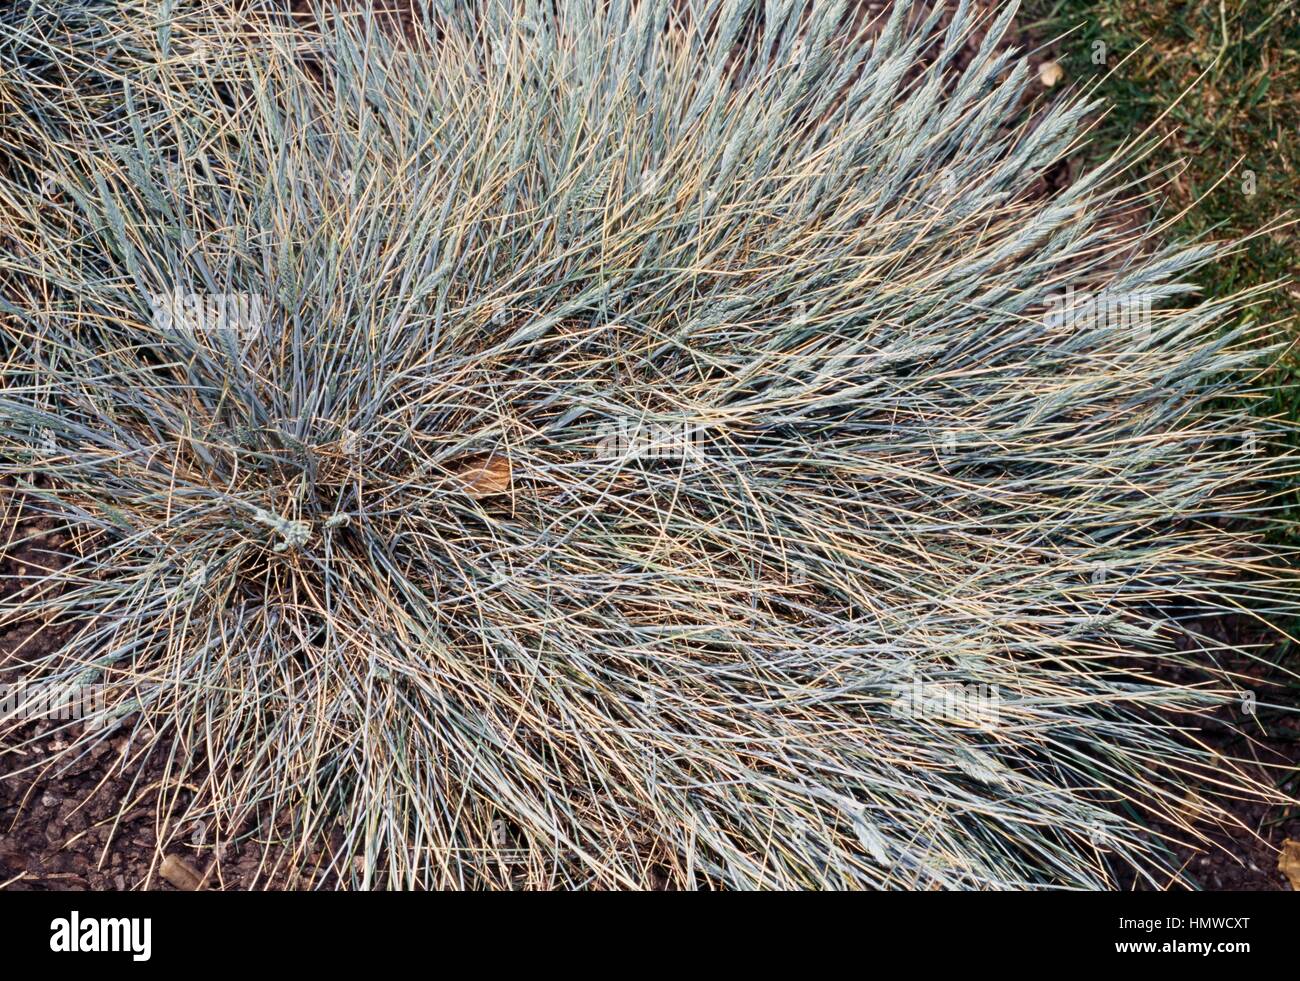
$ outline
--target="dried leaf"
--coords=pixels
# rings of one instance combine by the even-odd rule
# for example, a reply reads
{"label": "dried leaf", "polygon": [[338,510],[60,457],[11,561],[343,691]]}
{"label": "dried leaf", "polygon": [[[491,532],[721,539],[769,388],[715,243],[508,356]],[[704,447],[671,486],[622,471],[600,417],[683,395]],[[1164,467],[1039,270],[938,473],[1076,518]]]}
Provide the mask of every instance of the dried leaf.
{"label": "dried leaf", "polygon": [[1300,841],[1288,839],[1284,841],[1278,864],[1278,869],[1286,875],[1294,891],[1300,891]]}
{"label": "dried leaf", "polygon": [[462,464],[453,476],[453,481],[459,490],[472,497],[479,498],[508,493],[512,485],[512,469],[508,458],[498,453],[486,456],[473,458]]}

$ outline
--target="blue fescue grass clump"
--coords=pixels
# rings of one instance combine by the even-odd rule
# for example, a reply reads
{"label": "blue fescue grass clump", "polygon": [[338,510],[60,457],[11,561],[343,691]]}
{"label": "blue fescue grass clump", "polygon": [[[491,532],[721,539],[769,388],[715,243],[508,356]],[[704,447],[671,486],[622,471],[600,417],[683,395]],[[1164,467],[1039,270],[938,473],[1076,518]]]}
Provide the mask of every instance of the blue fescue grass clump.
{"label": "blue fescue grass clump", "polygon": [[60,623],[68,639],[50,654],[17,655],[29,678],[102,687],[103,725],[71,726],[67,761],[126,726],[140,748],[129,765],[165,760],[160,853],[201,820],[213,845],[256,828],[267,849],[264,874],[324,886],[1104,887],[1127,875],[1163,886],[1178,871],[1147,825],[1190,839],[1228,796],[1270,794],[1194,738],[1195,717],[1240,698],[1224,647],[1197,626],[1213,616],[1293,611],[1293,586],[1249,530],[1290,466],[1245,406],[1268,342],[1244,315],[1252,296],[1197,303],[1184,284],[1217,250],[1160,247],[1156,228],[1120,230],[1125,165],[1119,159],[1047,198],[1030,194],[1034,180],[1076,146],[1087,107],[1067,100],[1031,122],[1016,115],[1026,65],[1002,45],[1009,5],[964,68],[953,59],[975,25],[963,4],[947,28],[899,4],[884,25],[856,26],[847,3],[484,2],[434,5],[412,38],[395,41],[364,17],[293,23],[265,10],[144,11],[108,2],[63,30],[39,3],[3,30],[5,282],[0,444],[10,497],[76,535],[76,556],[0,601],[0,624]]}

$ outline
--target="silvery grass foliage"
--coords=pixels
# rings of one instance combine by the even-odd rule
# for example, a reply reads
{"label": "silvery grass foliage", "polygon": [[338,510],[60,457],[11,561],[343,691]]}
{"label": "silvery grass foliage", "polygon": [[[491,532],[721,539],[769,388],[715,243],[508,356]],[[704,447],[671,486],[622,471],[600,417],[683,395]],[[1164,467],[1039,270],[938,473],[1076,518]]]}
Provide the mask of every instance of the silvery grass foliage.
{"label": "silvery grass foliage", "polygon": [[[1002,45],[1010,4],[964,68],[953,59],[975,24],[964,3],[947,28],[903,4],[867,31],[843,2],[438,3],[414,39],[395,42],[362,17],[294,26],[267,11],[33,4],[3,28],[6,254],[0,439],[9,498],[76,534],[70,565],[29,575],[0,605],[0,628],[43,620],[67,631],[57,651],[18,653],[23,672],[52,683],[104,685],[112,725],[69,732],[58,766],[126,729],[131,773],[161,764],[160,853],[204,822],[207,844],[265,842],[262,875],[330,887],[1102,887],[1132,876],[1161,886],[1178,874],[1160,836],[1193,839],[1227,796],[1270,794],[1196,740],[1196,716],[1240,697],[1223,647],[1196,626],[1215,614],[1292,612],[1290,583],[1247,529],[1290,462],[1265,451],[1243,409],[1266,334],[1241,314],[1250,298],[1197,303],[1184,282],[1214,247],[1160,248],[1155,227],[1120,232],[1111,220],[1126,191],[1120,162],[1043,197],[1028,189],[1079,140],[1086,107],[1069,99],[1029,122],[1016,113],[1027,65]],[[1149,318],[1068,317],[1054,300],[1070,288],[1155,298]],[[255,322],[200,315],[158,317],[158,297],[258,297]],[[689,435],[690,453],[644,452],[644,433]]]}

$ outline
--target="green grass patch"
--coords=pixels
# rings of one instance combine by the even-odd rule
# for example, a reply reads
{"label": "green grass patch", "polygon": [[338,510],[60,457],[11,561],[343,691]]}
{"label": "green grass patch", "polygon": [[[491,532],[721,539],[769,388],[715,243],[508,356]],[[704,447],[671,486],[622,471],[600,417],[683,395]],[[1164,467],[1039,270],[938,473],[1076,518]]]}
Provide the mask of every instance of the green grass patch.
{"label": "green grass patch", "polygon": [[[1300,215],[1300,11],[1291,0],[1027,0],[1021,22],[1038,39],[1047,40],[1072,31],[1052,46],[1068,83],[1100,82],[1099,94],[1112,106],[1089,148],[1098,159],[1148,127],[1162,142],[1146,163],[1167,202],[1168,213],[1180,215],[1172,231],[1177,236],[1243,237]],[[1300,328],[1300,282],[1296,281],[1298,232],[1294,225],[1254,236],[1238,254],[1203,271],[1200,282],[1208,295],[1223,296],[1256,284],[1286,280],[1257,310],[1262,321],[1279,323],[1292,338]],[[1258,405],[1261,414],[1300,422],[1300,353],[1293,348],[1276,368],[1274,396]]]}

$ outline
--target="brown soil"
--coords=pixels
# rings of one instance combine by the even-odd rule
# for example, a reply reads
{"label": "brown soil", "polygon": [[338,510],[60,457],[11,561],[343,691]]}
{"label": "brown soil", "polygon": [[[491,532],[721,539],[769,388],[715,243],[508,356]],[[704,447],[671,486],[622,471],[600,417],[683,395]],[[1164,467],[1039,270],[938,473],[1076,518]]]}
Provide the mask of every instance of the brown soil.
{"label": "brown soil", "polygon": [[[1226,758],[1251,762],[1244,767],[1266,785],[1277,786],[1294,798],[1300,790],[1300,718],[1296,682],[1282,667],[1260,664],[1238,654],[1224,666],[1235,672],[1240,690],[1253,692],[1258,704],[1249,712],[1241,705],[1221,707],[1210,719],[1188,720],[1186,724],[1211,751]],[[1228,806],[1238,827],[1201,829],[1208,839],[1199,848],[1177,847],[1173,848],[1188,876],[1206,890],[1282,891],[1291,889],[1287,879],[1278,869],[1278,853],[1285,839],[1300,840],[1300,804],[1273,806],[1251,801],[1234,801]],[[1255,645],[1269,659],[1281,660],[1280,648],[1268,649],[1275,639],[1253,622],[1243,618],[1198,626],[1207,634],[1234,645]],[[1267,705],[1287,705],[1289,709],[1275,709]]]}

